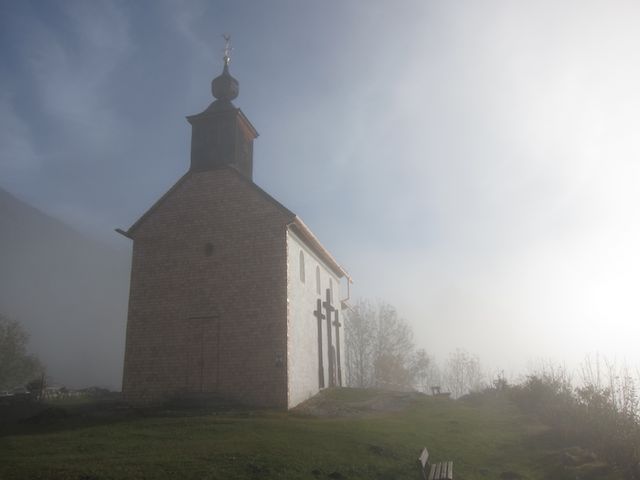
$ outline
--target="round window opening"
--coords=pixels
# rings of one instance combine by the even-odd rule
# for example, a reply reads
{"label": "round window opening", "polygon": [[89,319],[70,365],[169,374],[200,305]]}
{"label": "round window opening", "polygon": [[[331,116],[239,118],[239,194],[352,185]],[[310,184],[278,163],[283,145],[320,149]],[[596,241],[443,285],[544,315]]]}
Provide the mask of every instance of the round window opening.
{"label": "round window opening", "polygon": [[213,254],[214,250],[213,244],[211,243],[206,243],[204,247],[204,252],[205,256],[210,256]]}

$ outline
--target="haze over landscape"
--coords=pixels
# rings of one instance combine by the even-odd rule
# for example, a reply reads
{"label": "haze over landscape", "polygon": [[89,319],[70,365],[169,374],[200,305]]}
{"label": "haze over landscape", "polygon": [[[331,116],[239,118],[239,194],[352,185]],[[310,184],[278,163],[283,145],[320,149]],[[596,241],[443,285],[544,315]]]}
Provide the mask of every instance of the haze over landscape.
{"label": "haze over landscape", "polygon": [[[240,82],[239,105],[259,130],[254,156],[255,182],[302,217],[354,278],[353,296],[388,301],[414,326],[416,344],[441,359],[457,347],[478,354],[485,368],[520,374],[533,359],[547,358],[574,366],[589,352],[640,365],[637,341],[640,331],[640,219],[640,162],[640,57],[640,6],[635,2],[407,2],[394,6],[389,2],[66,2],[3,2],[0,8],[0,188],[72,228],[56,225],[4,193],[0,196],[1,312],[16,317],[31,330],[33,347],[56,372],[70,371],[67,382],[89,383],[80,366],[94,372],[97,383],[118,387],[126,312],[129,242],[112,230],[129,226],[188,169],[190,129],[184,117],[202,111],[211,101],[209,82],[222,71],[222,32],[233,36],[232,73]],[[54,303],[64,295],[79,298],[73,321],[64,322],[64,308]],[[97,277],[83,280],[80,266],[90,263]],[[25,272],[48,279],[41,284],[22,278]],[[104,359],[105,365],[87,365],[84,358]],[[96,297],[82,292],[92,281]],[[23,240],[38,237],[38,248]],[[59,254],[73,251],[73,262]],[[29,230],[32,218],[41,233]],[[57,258],[47,266],[47,251]]]}

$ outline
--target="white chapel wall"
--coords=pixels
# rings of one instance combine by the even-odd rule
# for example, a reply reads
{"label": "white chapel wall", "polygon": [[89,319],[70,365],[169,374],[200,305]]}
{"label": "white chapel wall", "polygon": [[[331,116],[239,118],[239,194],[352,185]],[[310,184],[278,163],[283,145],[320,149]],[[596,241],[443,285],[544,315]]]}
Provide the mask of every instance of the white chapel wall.
{"label": "white chapel wall", "polygon": [[[330,284],[330,278],[333,285],[333,305],[339,308],[341,291],[339,279],[305,244],[295,233],[287,231],[288,279],[288,374],[289,404],[290,408],[319,392],[318,339],[317,318],[312,314],[316,308],[318,298],[325,300],[326,290]],[[323,362],[325,386],[329,385],[327,334],[326,318],[322,323]],[[345,378],[344,359],[344,330],[342,326],[340,342],[343,383]],[[305,264],[305,282],[300,280],[300,254],[302,250]],[[316,275],[316,267],[319,267],[320,275],[321,294],[317,294]],[[335,346],[335,327],[332,327],[332,339]]]}

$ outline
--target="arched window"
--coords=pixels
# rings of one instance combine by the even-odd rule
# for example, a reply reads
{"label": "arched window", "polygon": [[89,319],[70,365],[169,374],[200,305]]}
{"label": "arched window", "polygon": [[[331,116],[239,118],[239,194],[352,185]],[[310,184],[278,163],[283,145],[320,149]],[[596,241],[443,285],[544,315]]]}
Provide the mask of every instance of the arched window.
{"label": "arched window", "polygon": [[300,279],[300,281],[304,283],[305,281],[305,263],[304,254],[302,250],[301,249],[299,256]]}
{"label": "arched window", "polygon": [[321,294],[321,290],[320,271],[319,266],[316,266],[316,291],[319,296]]}

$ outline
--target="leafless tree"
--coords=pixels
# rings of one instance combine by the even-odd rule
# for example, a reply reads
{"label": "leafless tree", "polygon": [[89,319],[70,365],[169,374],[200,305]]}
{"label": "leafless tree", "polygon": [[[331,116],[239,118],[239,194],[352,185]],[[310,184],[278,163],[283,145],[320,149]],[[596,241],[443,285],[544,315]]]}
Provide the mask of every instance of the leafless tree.
{"label": "leafless tree", "polygon": [[399,317],[394,307],[382,302],[375,305],[368,301],[359,301],[353,309],[346,324],[347,372],[349,385],[359,387],[375,387],[397,389],[414,388],[418,374],[424,376],[422,371],[428,367],[429,359],[424,352],[417,356],[414,346],[412,329],[405,320]]}
{"label": "leafless tree", "polygon": [[418,349],[414,355],[411,364],[411,369],[415,388],[419,391],[428,393],[432,387],[441,385],[441,373],[437,363],[432,357],[428,355],[424,349]]}
{"label": "leafless tree", "polygon": [[363,388],[370,387],[373,383],[373,360],[375,329],[375,311],[369,302],[360,301],[349,313],[348,320],[345,325],[345,332],[346,336],[345,341],[348,385]]}
{"label": "leafless tree", "polygon": [[395,308],[388,304],[380,303],[377,308],[376,331],[374,347],[374,376],[376,384],[381,387],[400,388],[409,388],[412,383],[410,368],[411,357],[414,349],[412,330],[405,320],[399,317]]}
{"label": "leafless tree", "polygon": [[451,353],[445,364],[444,372],[443,373],[445,388],[449,390],[455,399],[471,391],[480,390],[483,386],[484,378],[478,357],[458,348],[455,352]]}

